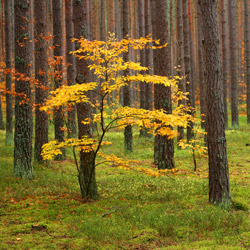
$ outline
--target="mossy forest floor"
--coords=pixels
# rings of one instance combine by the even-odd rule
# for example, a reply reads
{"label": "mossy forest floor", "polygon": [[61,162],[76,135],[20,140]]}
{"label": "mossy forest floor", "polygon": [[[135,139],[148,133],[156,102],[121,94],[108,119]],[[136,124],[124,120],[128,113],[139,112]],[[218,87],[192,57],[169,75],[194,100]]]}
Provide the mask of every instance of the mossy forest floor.
{"label": "mossy forest floor", "polygon": [[[145,250],[158,249],[243,249],[250,249],[250,148],[245,145],[250,142],[250,125],[246,125],[246,117],[241,117],[241,124],[239,130],[228,130],[227,134],[231,192],[234,203],[234,208],[230,211],[208,204],[208,168],[206,160],[201,158],[197,158],[198,172],[193,171],[192,157],[185,151],[176,149],[175,160],[178,171],[156,178],[132,171],[119,169],[106,165],[97,167],[97,179],[99,191],[99,199],[95,201],[83,202],[81,199],[75,167],[71,159],[61,162],[51,162],[49,166],[34,164],[35,180],[28,181],[13,178],[13,148],[4,145],[5,133],[0,131],[0,249],[108,249],[141,249]],[[139,137],[138,133],[134,133],[134,153],[123,155],[124,158],[140,160],[140,166],[151,168],[156,168],[153,164],[153,139],[144,139]],[[108,135],[113,144],[105,149],[122,157],[123,148],[123,135],[119,132]]]}

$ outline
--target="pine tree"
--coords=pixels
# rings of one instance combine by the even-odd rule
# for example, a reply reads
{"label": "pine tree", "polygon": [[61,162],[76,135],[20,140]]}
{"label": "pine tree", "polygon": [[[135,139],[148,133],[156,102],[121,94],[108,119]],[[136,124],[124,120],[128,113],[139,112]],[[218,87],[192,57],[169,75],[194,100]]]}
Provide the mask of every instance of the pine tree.
{"label": "pine tree", "polygon": [[[32,136],[33,130],[32,107],[30,103],[31,99],[31,91],[30,82],[21,78],[16,78],[15,85],[15,90],[17,94],[15,98],[15,122],[14,145],[14,176],[23,178],[32,179],[33,177],[32,154]],[[15,18],[15,68],[18,73],[26,74],[28,78],[31,76],[31,72],[30,63],[32,59],[32,46],[30,42],[31,36],[31,30],[30,23],[31,17],[30,0],[15,0],[14,4]],[[23,96],[24,93],[25,99]]]}

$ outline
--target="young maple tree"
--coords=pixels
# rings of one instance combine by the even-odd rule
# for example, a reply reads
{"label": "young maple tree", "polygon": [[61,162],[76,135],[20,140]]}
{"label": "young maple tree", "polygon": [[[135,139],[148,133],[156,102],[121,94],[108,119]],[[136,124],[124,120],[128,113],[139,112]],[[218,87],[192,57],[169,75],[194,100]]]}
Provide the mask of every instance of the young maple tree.
{"label": "young maple tree", "polygon": [[[141,74],[141,72],[147,72],[148,68],[142,66],[138,63],[130,61],[124,62],[122,55],[132,49],[137,50],[149,48],[153,41],[154,43],[153,49],[161,49],[164,45],[159,45],[159,41],[154,41],[149,37],[137,39],[126,38],[119,42],[111,35],[107,42],[103,41],[92,41],[82,38],[78,40],[79,48],[72,53],[80,60],[87,60],[90,62],[89,69],[92,70],[100,81],[100,87],[98,82],[83,83],[70,86],[63,86],[51,92],[46,104],[41,109],[45,111],[64,106],[69,107],[78,103],[88,103],[98,111],[82,123],[87,124],[93,122],[97,124],[97,131],[92,137],[86,136],[79,138],[65,138],[64,142],[51,141],[43,146],[42,157],[47,160],[51,160],[56,155],[61,155],[61,148],[72,147],[76,166],[79,174],[79,165],[75,149],[86,152],[93,151],[91,163],[90,175],[88,179],[89,183],[86,187],[84,194],[82,193],[83,198],[89,197],[92,198],[88,188],[92,180],[91,179],[95,174],[95,169],[97,164],[97,156],[103,158],[105,162],[112,162],[114,165],[127,168],[132,168],[126,160],[119,158],[112,154],[108,155],[101,150],[103,145],[112,143],[104,140],[106,134],[115,128],[123,129],[128,125],[132,126],[136,125],[155,135],[155,133],[173,138],[177,135],[177,131],[172,128],[178,126],[187,127],[188,123],[192,117],[188,114],[183,106],[176,107],[172,114],[168,114],[163,110],[149,110],[130,107],[118,107],[118,104],[112,102],[111,107],[116,104],[116,109],[111,108],[111,112],[107,112],[107,101],[108,95],[114,91],[118,91],[123,87],[128,85],[135,81],[140,82],[158,84],[162,84],[173,87],[178,91],[177,84],[177,79],[171,79],[162,76],[145,74]],[[93,91],[99,97],[98,101],[92,102],[87,93]],[[136,73],[132,75],[125,75],[121,73],[128,69]],[[151,171],[143,170],[141,167],[141,171],[149,173]],[[186,95],[178,93],[178,97]]]}

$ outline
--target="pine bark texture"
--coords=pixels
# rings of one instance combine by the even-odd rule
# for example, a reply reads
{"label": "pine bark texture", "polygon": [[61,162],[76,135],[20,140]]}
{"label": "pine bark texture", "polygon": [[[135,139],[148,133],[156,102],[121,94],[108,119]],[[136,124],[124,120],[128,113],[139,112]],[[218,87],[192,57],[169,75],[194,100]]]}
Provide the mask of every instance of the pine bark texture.
{"label": "pine bark texture", "polygon": [[[94,153],[93,151],[87,152],[80,151],[80,160],[79,173],[78,177],[81,191],[82,198],[90,198],[95,199],[97,196],[97,188],[95,176]],[[74,31],[75,37],[79,39],[82,35],[83,36],[88,39],[88,34],[86,12],[86,1],[73,0],[73,11]],[[89,123],[85,125],[81,122],[90,117],[90,105],[86,103],[78,103],[77,106],[78,128],[78,136],[80,140],[84,136],[91,136],[91,128]],[[86,60],[80,60],[76,59],[76,83],[81,84],[89,81],[89,73],[88,64]]]}
{"label": "pine bark texture", "polygon": [[[12,40],[13,42],[11,27],[12,22],[11,17],[11,5],[12,1],[8,0],[5,0],[5,52],[5,56],[6,68],[10,70],[10,72],[12,68],[11,61],[11,56]],[[12,95],[6,93],[6,141],[5,139],[6,145],[12,145],[13,143],[13,116],[12,99]],[[6,89],[11,92],[12,88],[12,85],[11,74],[6,74]]]}
{"label": "pine bark texture", "polygon": [[[183,78],[184,74],[183,65],[183,30],[182,11],[182,0],[177,0],[176,10],[177,20],[177,24],[176,22],[177,28],[177,66],[178,68],[177,72],[179,77],[178,83],[178,87],[181,92],[185,92],[185,90]],[[182,127],[178,127],[178,135],[177,140],[178,142],[183,139],[184,139],[184,128]],[[178,106],[183,105],[184,103],[183,99],[178,101]]]}
{"label": "pine bark texture", "polygon": [[[126,38],[129,33],[129,0],[123,0],[123,19],[122,34],[123,38]],[[124,147],[125,151],[133,152],[133,140],[132,127],[133,126],[129,125],[125,127],[124,136]],[[129,85],[125,85],[123,89],[123,106],[131,106],[131,98],[130,87]],[[129,61],[129,53],[124,53],[123,58],[123,59],[125,62]],[[124,76],[125,76],[129,75],[129,71],[128,69],[123,72]]]}
{"label": "pine bark texture", "polygon": [[[54,49],[54,56],[56,57],[60,57],[63,55],[62,52],[62,21],[61,23],[62,17],[62,10],[60,1],[56,0],[52,0],[53,12],[53,33],[54,37],[53,41]],[[62,110],[62,108],[57,108],[59,109],[55,109],[54,114],[55,135],[55,139],[60,142],[64,141],[64,132],[62,129],[64,126],[64,120]],[[61,149],[62,153],[62,154],[55,157],[56,160],[64,160],[65,158],[65,149]],[[55,79],[55,88],[59,88],[61,85],[61,79]],[[62,71],[62,65],[58,65],[60,71]]]}
{"label": "pine bark texture", "polygon": [[226,130],[228,127],[228,118],[227,99],[227,90],[228,86],[227,81],[227,69],[228,65],[227,60],[228,62],[227,53],[227,36],[226,27],[227,23],[226,19],[226,15],[225,0],[221,0],[221,18],[222,26],[221,24],[222,30],[222,35],[221,33],[222,41],[222,65],[223,91],[223,99],[225,114],[225,124]]}
{"label": "pine bark texture", "polygon": [[231,91],[231,111],[232,127],[236,127],[237,128],[239,124],[238,105],[237,84],[237,56],[236,51],[237,53],[236,40],[236,5],[235,0],[229,0],[228,3],[229,3],[228,8],[229,14],[228,12],[229,22],[229,45],[230,49],[229,50],[230,58],[229,62],[230,61]]}
{"label": "pine bark texture", "polygon": [[[15,100],[15,122],[14,145],[14,176],[17,177],[31,179],[33,178],[32,151],[32,138],[33,128],[32,111],[32,107],[30,103],[31,97],[31,91],[30,82],[25,80],[16,78],[15,85],[15,90],[17,94]],[[31,76],[31,69],[29,65],[32,59],[32,46],[30,42],[31,36],[31,29],[30,25],[29,20],[31,20],[30,0],[15,0],[14,4],[15,18],[15,28],[15,68],[18,73],[27,74],[27,78]],[[17,95],[20,94],[25,94],[26,98],[21,95]]]}
{"label": "pine bark texture", "polygon": [[44,102],[47,96],[47,91],[41,87],[47,87],[47,48],[46,44],[47,42],[44,37],[46,37],[47,30],[46,17],[46,1],[35,0],[34,4],[35,18],[35,42],[36,40],[35,47],[35,74],[38,81],[38,85],[35,90],[35,101],[36,105],[35,116],[35,159],[38,163],[44,161],[41,155],[43,143],[44,144],[48,142],[48,116],[46,112],[38,110]]}
{"label": "pine bark texture", "polygon": [[[161,44],[167,43],[169,39],[168,32],[167,6],[167,1],[163,0],[156,1],[154,0],[155,4],[152,18],[153,28],[153,38],[158,40],[159,38]],[[172,139],[170,139],[166,136],[161,136],[157,135],[154,143],[158,145],[154,148],[158,151],[155,152],[157,160],[158,168],[161,169],[169,169],[174,168],[174,144]],[[162,76],[166,76],[170,77],[170,50],[169,46],[154,51],[153,59],[154,65],[154,74]],[[164,109],[168,114],[172,113],[171,92],[171,88],[163,85],[155,85],[155,94],[154,101],[156,109]]]}
{"label": "pine bark texture", "polygon": [[[145,26],[145,36],[147,36],[150,34],[152,34],[151,22],[150,13],[150,2],[149,0],[145,0],[144,8]],[[149,83],[145,85],[145,109],[150,110],[152,110],[153,101],[152,94],[152,85],[153,84]],[[152,68],[152,50],[150,49],[146,49],[145,52],[145,66],[149,68]],[[151,73],[149,72],[153,70],[148,70],[150,71],[146,73]]]}
{"label": "pine bark texture", "polygon": [[[185,76],[186,88],[186,92],[188,92],[187,99],[187,104],[190,109],[193,105],[192,104],[192,94],[191,69],[191,65],[190,46],[190,33],[188,15],[188,0],[183,0],[183,36],[184,56]],[[187,141],[189,141],[192,137],[192,132],[193,124],[194,123],[190,122],[187,128]],[[190,114],[192,114],[192,111],[190,111]]]}
{"label": "pine bark texture", "polygon": [[211,203],[220,205],[224,207],[230,207],[232,203],[230,192],[229,181],[226,140],[225,133],[225,126],[222,84],[221,73],[221,63],[219,43],[219,39],[217,15],[217,1],[213,0],[199,0],[202,17],[204,40],[204,48],[207,77],[206,81],[207,87],[207,102],[206,100],[207,108],[207,140],[209,160],[209,200]]}
{"label": "pine bark texture", "polygon": [[205,78],[204,60],[203,55],[204,57],[203,45],[204,39],[202,29],[202,18],[200,8],[200,7],[197,3],[198,13],[198,21],[197,25],[198,33],[198,53],[199,73],[199,78],[200,98],[200,112],[202,121],[201,126],[203,128],[207,127],[206,126],[206,93]]}
{"label": "pine bark texture", "polygon": [[[69,86],[75,84],[75,58],[70,52],[75,50],[74,45],[73,41],[72,43],[72,38],[74,38],[74,33],[73,12],[73,4],[72,0],[65,0],[66,18],[66,51],[67,71],[67,81]],[[76,107],[74,104],[69,112],[68,110],[68,137],[76,137],[77,132],[76,125]]]}
{"label": "pine bark texture", "polygon": [[[138,0],[137,4],[138,4],[137,8],[138,26],[139,28],[138,37],[145,37],[145,24],[144,11],[144,7],[143,0]],[[145,91],[146,85],[144,82],[140,82],[139,84],[140,90],[140,108],[145,109],[146,107],[145,103],[146,101]],[[145,61],[145,49],[141,49],[140,52],[140,61],[141,65],[145,67],[146,66]],[[143,127],[140,131],[140,136],[146,136],[147,134],[147,132]],[[140,74],[144,74],[143,70]]]}
{"label": "pine bark texture", "polygon": [[250,44],[249,31],[250,27],[249,20],[249,11],[248,0],[244,0],[244,21],[245,29],[244,33],[245,41],[245,52],[246,68],[245,72],[247,89],[247,122],[250,123]]}

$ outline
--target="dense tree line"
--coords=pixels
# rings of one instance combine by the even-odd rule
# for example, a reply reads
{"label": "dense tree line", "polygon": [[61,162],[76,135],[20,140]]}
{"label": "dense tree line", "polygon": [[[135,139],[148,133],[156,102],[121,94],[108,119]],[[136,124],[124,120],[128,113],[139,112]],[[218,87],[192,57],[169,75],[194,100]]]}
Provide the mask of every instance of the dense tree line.
{"label": "dense tree line", "polygon": [[[188,92],[186,102],[190,115],[201,115],[202,119],[201,127],[207,131],[207,142],[209,157],[209,198],[212,203],[231,203],[228,175],[225,129],[229,127],[227,118],[231,112],[231,123],[234,128],[239,127],[239,105],[245,104],[248,124],[250,121],[250,97],[249,0],[240,1],[232,0],[182,0],[99,0],[89,1],[65,0],[61,1],[53,0],[42,1],[36,0],[1,1],[2,18],[1,23],[1,66],[2,72],[1,79],[5,81],[4,92],[5,96],[0,103],[4,100],[6,112],[6,145],[13,144],[13,114],[15,115],[14,138],[14,176],[33,179],[32,155],[33,107],[35,111],[35,136],[34,155],[35,161],[43,162],[41,155],[42,145],[48,141],[49,121],[48,114],[38,109],[46,100],[49,88],[54,89],[66,84],[71,85],[96,80],[94,75],[88,71],[88,61],[76,59],[70,52],[76,50],[78,45],[70,40],[74,37],[78,39],[82,36],[90,40],[107,41],[110,32],[114,32],[117,39],[143,37],[152,34],[153,39],[160,40],[161,45],[168,42],[168,46],[158,50],[129,51],[123,55],[124,61],[137,60],[144,66],[150,67],[156,75],[172,77],[177,74],[179,90]],[[118,92],[114,91],[108,95],[108,103],[119,97],[121,105],[149,109],[164,109],[166,113],[171,114],[172,106],[171,88],[158,84],[153,87],[149,84],[135,83],[125,86]],[[60,143],[65,139],[64,125],[67,124],[67,135],[81,138],[94,132],[94,126],[81,123],[95,111],[87,103],[79,103],[67,111],[67,118],[63,114],[63,107],[54,110],[54,136]],[[93,152],[80,152],[79,180],[83,197],[90,196],[94,198],[97,194],[95,172],[91,170],[91,160]],[[174,139],[158,135],[154,138],[154,161],[159,169],[174,168]],[[124,132],[125,151],[133,151],[133,138],[132,127],[127,125]],[[182,127],[178,127],[178,142],[186,136],[188,141],[192,139],[194,123],[190,122],[186,132]],[[0,127],[4,130],[2,108],[0,105]],[[87,94],[90,99],[98,101],[98,96],[91,92]],[[62,160],[66,157],[64,148],[56,160]],[[140,136],[148,136],[147,130],[140,129]],[[11,102],[15,95],[15,108]],[[184,100],[179,100],[178,105],[184,104]],[[13,92],[12,84],[15,79],[15,88]],[[124,71],[125,76],[130,71]]]}

